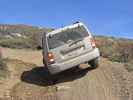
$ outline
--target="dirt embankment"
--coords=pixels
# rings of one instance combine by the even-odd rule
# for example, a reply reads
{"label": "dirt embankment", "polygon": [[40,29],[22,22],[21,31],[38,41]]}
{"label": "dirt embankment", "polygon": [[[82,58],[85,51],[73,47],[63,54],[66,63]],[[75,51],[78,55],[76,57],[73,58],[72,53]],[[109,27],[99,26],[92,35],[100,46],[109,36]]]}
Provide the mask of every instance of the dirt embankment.
{"label": "dirt embankment", "polygon": [[[85,76],[79,79],[72,81],[73,82],[63,83],[62,83],[58,85],[62,85],[66,84],[66,86],[70,86],[71,88],[67,90],[69,91],[59,92],[59,95],[63,95],[61,96],[61,100],[90,100],[88,99],[95,100],[131,100],[133,99],[132,94],[132,85],[133,81],[131,80],[131,76],[124,68],[122,64],[117,63],[113,63],[105,59],[101,59],[100,62],[100,67],[94,70],[91,70],[87,72]],[[67,99],[62,99],[65,98]]]}
{"label": "dirt embankment", "polygon": [[[28,65],[24,66],[19,65],[16,69],[19,77],[17,77],[13,80],[18,80],[19,82],[13,86],[10,87],[10,94],[9,95],[13,96],[15,98],[20,98],[23,100],[132,100],[133,98],[133,90],[132,92],[133,85],[132,87],[133,81],[131,75],[131,73],[129,73],[124,69],[123,64],[122,64],[111,62],[105,59],[101,58],[100,61],[100,65],[98,69],[92,70],[89,68],[82,70],[73,69],[60,74],[55,76],[51,76],[42,68],[44,67],[33,67]],[[41,52],[28,50],[17,50],[7,49],[3,48],[3,55],[12,59],[17,59],[21,60],[25,62],[33,63],[38,65],[42,65],[41,60]],[[57,79],[54,85],[52,85],[50,79],[56,77]],[[5,91],[1,86],[0,91]],[[10,81],[10,83],[14,82],[16,81]],[[20,72],[22,73],[18,73],[18,71]],[[9,89],[7,85],[7,89]]]}

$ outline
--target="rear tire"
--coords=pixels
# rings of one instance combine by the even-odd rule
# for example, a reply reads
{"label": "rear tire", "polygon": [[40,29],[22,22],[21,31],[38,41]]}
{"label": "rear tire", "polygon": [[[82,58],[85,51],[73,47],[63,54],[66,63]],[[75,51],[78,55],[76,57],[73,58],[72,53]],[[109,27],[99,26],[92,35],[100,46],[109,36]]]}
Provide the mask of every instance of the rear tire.
{"label": "rear tire", "polygon": [[88,64],[90,64],[93,69],[97,68],[99,65],[99,61],[97,57],[96,59],[94,59],[88,62]]}

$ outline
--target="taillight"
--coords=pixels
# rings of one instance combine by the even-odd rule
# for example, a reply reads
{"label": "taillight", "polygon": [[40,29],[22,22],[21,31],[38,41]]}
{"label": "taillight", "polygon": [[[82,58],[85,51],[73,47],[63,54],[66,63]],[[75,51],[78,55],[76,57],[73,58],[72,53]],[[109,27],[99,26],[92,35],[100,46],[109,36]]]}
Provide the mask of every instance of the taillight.
{"label": "taillight", "polygon": [[91,38],[91,46],[94,48],[96,48],[96,43],[94,39],[95,38]]}
{"label": "taillight", "polygon": [[53,53],[52,52],[48,52],[48,64],[53,64],[55,62]]}

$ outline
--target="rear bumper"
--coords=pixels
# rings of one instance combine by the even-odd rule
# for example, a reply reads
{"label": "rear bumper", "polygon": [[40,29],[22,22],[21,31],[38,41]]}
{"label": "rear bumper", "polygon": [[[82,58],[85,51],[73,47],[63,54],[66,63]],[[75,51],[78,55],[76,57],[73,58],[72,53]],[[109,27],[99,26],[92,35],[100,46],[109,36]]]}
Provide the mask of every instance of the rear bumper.
{"label": "rear bumper", "polygon": [[53,64],[49,66],[48,67],[48,68],[51,74],[55,74],[65,70],[69,69],[82,63],[87,62],[96,58],[100,56],[99,50],[100,49],[96,48],[90,52],[84,54],[80,56],[74,58],[70,60],[64,61],[66,62]]}

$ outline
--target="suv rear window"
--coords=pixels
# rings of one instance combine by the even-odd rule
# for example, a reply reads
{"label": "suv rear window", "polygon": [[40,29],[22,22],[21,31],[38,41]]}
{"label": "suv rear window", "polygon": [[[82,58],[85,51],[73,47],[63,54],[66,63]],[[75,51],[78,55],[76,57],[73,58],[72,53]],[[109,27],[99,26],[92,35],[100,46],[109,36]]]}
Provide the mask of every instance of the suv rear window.
{"label": "suv rear window", "polygon": [[85,28],[82,26],[75,28],[66,30],[61,32],[54,35],[50,38],[48,36],[48,43],[49,49],[53,49],[60,46],[65,44],[69,42],[70,41],[75,41],[79,39],[83,39],[85,37],[89,35]]}

